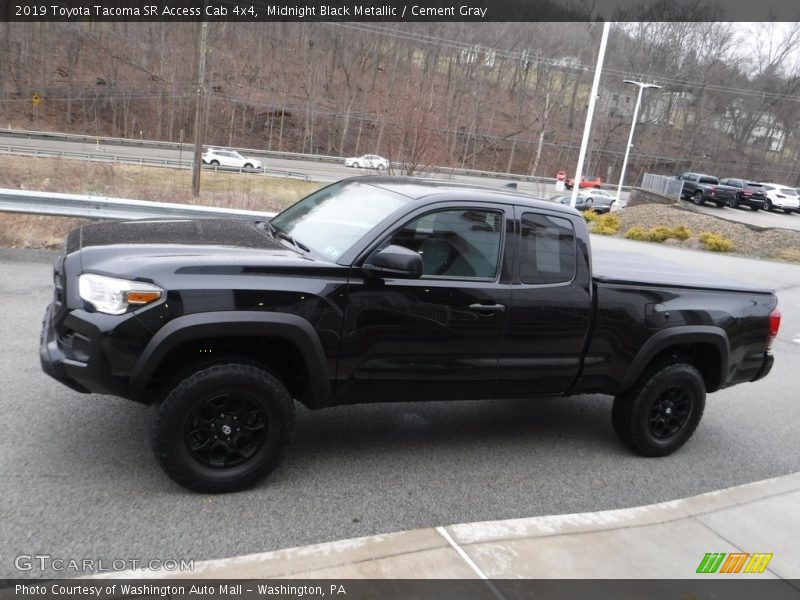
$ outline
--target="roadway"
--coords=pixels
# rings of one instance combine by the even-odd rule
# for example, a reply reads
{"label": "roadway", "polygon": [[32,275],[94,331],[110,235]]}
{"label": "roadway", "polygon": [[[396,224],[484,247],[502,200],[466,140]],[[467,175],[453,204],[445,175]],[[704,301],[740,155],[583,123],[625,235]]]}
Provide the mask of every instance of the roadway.
{"label": "roadway", "polygon": [[529,400],[351,406],[315,412],[300,409],[294,442],[284,464],[256,489],[232,495],[205,496],[189,492],[172,483],[157,466],[148,446],[150,409],[116,398],[75,393],[43,375],[38,364],[38,339],[42,312],[52,296],[51,252],[0,249],[0,332],[0,378],[2,382],[3,434],[0,438],[0,480],[4,483],[0,533],[0,578],[54,576],[55,572],[17,572],[13,560],[17,554],[45,553],[60,558],[147,559],[209,559],[366,535],[454,523],[622,508],[680,498],[800,470],[800,408],[796,391],[800,385],[800,266],[717,255],[594,236],[594,249],[623,248],[693,266],[730,278],[744,279],[777,288],[784,317],[775,349],[776,365],[770,376],[760,382],[738,386],[710,395],[703,421],[692,440],[674,456],[649,460],[632,455],[615,439],[610,422],[610,398],[597,395]]}
{"label": "roadway", "polygon": [[[133,139],[131,145],[112,143],[97,144],[66,139],[30,138],[0,134],[0,152],[4,148],[18,152],[66,153],[71,156],[84,155],[96,160],[135,162],[141,158],[157,161],[167,161],[171,165],[181,165],[185,168],[191,167],[193,147],[186,143],[183,150],[142,145]],[[263,152],[254,152],[250,155],[262,160],[267,174],[298,176],[321,182],[331,182],[361,174],[375,174],[375,171],[345,167],[343,162],[339,163],[273,157]],[[689,207],[710,215],[734,221],[766,228],[780,228],[800,230],[800,214],[787,215],[782,212],[751,211],[745,208],[733,209],[726,207],[720,209],[708,204],[698,207],[686,203]],[[463,183],[501,187],[509,181],[502,178],[462,174],[430,173],[429,176]],[[547,180],[518,182],[518,190],[529,195],[548,199],[557,193],[554,183]],[[623,191],[621,199],[623,203],[627,200],[628,191]],[[608,186],[609,191],[616,192]]]}

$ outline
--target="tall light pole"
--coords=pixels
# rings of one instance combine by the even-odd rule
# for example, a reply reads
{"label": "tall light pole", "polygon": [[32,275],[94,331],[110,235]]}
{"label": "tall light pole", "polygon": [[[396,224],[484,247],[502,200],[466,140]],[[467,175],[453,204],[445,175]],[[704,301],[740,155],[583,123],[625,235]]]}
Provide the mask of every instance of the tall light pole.
{"label": "tall light pole", "polygon": [[592,125],[595,103],[598,93],[599,85],[610,28],[610,22],[606,21],[603,25],[603,29],[589,101],[583,135],[574,180],[570,203],[571,208],[575,208],[582,175],[583,167]]}
{"label": "tall light pole", "polygon": [[649,88],[654,88],[661,89],[662,86],[640,82],[632,80],[624,80],[624,83],[638,86],[638,92],[627,144],[617,190],[616,200],[621,206],[621,193],[629,157],[630,149],[632,145],[633,137],[644,89]]}

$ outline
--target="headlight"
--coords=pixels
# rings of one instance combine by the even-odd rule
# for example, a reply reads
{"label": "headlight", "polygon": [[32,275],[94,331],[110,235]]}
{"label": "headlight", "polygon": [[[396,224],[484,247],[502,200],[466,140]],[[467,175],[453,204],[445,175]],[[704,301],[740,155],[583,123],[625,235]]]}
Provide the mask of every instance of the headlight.
{"label": "headlight", "polygon": [[145,305],[160,299],[163,294],[163,290],[155,285],[136,281],[115,278],[94,274],[81,274],[79,278],[79,294],[82,299],[89,303],[99,312],[107,314],[118,315],[127,312],[129,308]]}

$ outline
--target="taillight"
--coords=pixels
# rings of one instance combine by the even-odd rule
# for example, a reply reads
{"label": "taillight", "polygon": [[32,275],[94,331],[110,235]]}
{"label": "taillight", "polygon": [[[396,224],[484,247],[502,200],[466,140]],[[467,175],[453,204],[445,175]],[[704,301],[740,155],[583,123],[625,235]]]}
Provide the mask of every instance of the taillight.
{"label": "taillight", "polygon": [[779,330],[781,319],[781,315],[780,311],[777,307],[769,314],[769,334],[767,344],[767,350],[771,350],[772,344],[776,338]]}
{"label": "taillight", "polygon": [[751,194],[751,192],[745,191],[741,193],[746,196],[750,196]]}

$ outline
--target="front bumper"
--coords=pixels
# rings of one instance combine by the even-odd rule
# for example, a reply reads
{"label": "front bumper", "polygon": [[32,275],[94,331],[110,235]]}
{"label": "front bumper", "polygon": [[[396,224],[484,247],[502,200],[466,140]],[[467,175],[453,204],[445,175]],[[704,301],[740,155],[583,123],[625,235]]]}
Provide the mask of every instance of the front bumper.
{"label": "front bumper", "polygon": [[103,334],[99,326],[80,314],[84,311],[72,311],[66,314],[63,320],[66,332],[59,335],[55,325],[56,306],[52,303],[47,309],[44,317],[40,341],[39,357],[42,370],[48,375],[69,388],[81,393],[97,393],[114,395],[142,402],[142,391],[134,388],[128,384],[127,378],[114,376],[101,347]]}

